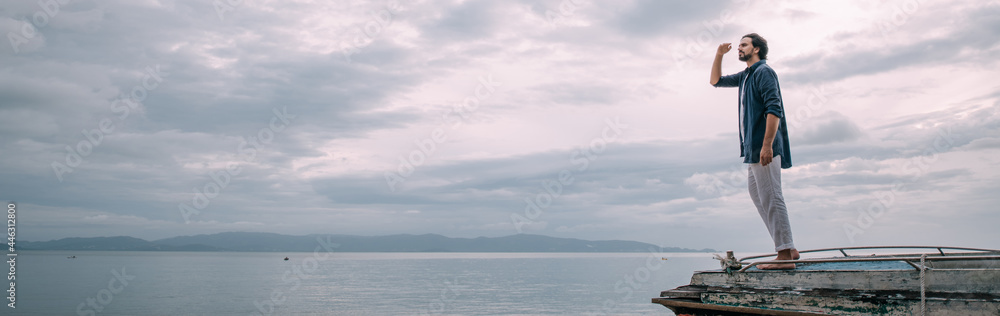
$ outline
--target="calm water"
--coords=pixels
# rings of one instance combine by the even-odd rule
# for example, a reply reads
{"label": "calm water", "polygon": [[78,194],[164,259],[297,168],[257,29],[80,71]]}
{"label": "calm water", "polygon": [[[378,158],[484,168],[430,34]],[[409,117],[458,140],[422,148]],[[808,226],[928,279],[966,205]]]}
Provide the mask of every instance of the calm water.
{"label": "calm water", "polygon": [[22,251],[17,258],[17,309],[4,308],[3,315],[306,315],[314,314],[365,315],[548,315],[556,314],[671,315],[668,309],[650,302],[660,291],[687,284],[693,271],[718,268],[718,263],[703,253],[600,253],[283,253],[161,252],[105,252]]}

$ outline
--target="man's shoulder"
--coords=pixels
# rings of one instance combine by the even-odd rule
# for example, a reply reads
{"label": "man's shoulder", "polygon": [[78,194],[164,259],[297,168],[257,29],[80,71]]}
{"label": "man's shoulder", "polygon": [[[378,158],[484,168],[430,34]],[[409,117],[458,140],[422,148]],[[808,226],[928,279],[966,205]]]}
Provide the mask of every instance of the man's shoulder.
{"label": "man's shoulder", "polygon": [[760,71],[760,72],[764,72],[775,73],[775,72],[771,66],[766,63],[761,63],[757,68],[755,72]]}
{"label": "man's shoulder", "polygon": [[753,74],[755,78],[762,79],[764,78],[777,80],[777,75],[775,71],[766,63],[762,63],[755,69]]}

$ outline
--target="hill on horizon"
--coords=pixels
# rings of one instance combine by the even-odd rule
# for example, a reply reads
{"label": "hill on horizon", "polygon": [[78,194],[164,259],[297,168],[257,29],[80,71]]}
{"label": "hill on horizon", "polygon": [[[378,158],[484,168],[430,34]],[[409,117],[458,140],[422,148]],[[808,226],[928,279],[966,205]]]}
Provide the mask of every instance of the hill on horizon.
{"label": "hill on horizon", "polygon": [[23,250],[89,250],[120,251],[230,251],[253,252],[313,252],[321,243],[336,244],[335,251],[344,252],[649,252],[717,252],[712,249],[693,249],[674,247],[664,247],[636,241],[612,240],[593,241],[528,234],[519,234],[500,237],[454,238],[433,234],[414,235],[404,234],[377,236],[365,236],[333,234],[329,235],[314,234],[298,236],[256,232],[226,232],[222,233],[174,237],[150,241],[126,236],[82,238],[78,237],[39,242],[21,241],[16,245]]}

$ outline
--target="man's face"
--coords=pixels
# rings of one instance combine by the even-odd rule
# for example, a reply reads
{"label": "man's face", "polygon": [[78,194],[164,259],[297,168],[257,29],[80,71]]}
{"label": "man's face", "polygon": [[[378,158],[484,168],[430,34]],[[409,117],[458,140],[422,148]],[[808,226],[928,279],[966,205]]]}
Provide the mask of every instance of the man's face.
{"label": "man's face", "polygon": [[757,49],[752,45],[752,41],[749,37],[745,37],[741,39],[738,49],[739,60],[744,62],[750,60],[753,55],[756,54]]}

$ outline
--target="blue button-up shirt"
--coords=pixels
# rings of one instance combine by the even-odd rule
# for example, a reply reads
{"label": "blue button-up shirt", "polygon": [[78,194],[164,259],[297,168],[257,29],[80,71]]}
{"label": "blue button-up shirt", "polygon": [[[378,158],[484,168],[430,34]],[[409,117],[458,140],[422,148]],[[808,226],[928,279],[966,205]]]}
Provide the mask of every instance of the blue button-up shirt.
{"label": "blue button-up shirt", "polygon": [[721,77],[714,87],[739,87],[739,112],[741,157],[744,157],[744,163],[759,163],[761,149],[765,135],[767,114],[772,114],[780,118],[780,124],[772,144],[773,156],[781,156],[781,168],[790,168],[792,163],[782,99],[777,77],[773,69],[766,64],[766,60],[762,60],[737,73]]}

